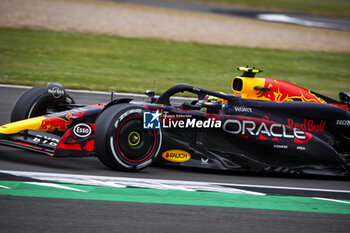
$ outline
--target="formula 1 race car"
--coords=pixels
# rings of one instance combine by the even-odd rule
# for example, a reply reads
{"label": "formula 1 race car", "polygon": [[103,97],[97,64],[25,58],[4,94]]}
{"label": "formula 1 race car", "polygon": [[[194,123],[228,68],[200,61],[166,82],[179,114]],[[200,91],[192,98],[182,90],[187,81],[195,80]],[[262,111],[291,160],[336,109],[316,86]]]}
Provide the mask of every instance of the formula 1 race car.
{"label": "formula 1 race car", "polygon": [[[11,123],[0,126],[0,144],[39,152],[55,157],[77,156],[75,157],[97,156],[102,163],[111,168],[118,170],[137,171],[145,168],[155,162],[167,165],[239,171],[283,173],[292,174],[312,174],[338,176],[350,176],[350,94],[341,92],[339,102],[306,89],[280,80],[255,78],[255,74],[262,71],[253,68],[242,67],[238,69],[244,72],[242,76],[234,77],[232,83],[234,95],[228,95],[186,84],[178,84],[172,87],[156,98],[153,91],[147,91],[146,95],[150,97],[150,102],[139,102],[132,99],[116,99],[108,103],[93,105],[78,105],[61,85],[53,83],[43,86],[31,88],[19,98],[11,114]],[[196,94],[198,98],[191,102],[171,103],[169,98],[180,92],[188,92]]]}

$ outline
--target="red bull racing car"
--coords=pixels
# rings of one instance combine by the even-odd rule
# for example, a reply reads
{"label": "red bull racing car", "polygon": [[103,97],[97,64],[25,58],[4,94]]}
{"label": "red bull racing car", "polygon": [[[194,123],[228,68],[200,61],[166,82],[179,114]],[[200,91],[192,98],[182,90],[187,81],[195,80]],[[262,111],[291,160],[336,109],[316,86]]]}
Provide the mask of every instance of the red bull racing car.
{"label": "red bull racing car", "polygon": [[[11,114],[11,123],[0,126],[0,144],[39,152],[55,157],[77,156],[75,157],[97,156],[101,162],[112,169],[132,171],[136,171],[146,168],[154,162],[167,165],[227,170],[272,173],[329,175],[334,176],[350,176],[350,95],[341,91],[339,102],[298,86],[279,80],[254,77],[261,70],[241,66],[239,70],[244,72],[242,76],[234,77],[232,82],[233,96],[186,84],[178,84],[170,88],[157,98],[152,91],[145,92],[150,98],[148,102],[141,102],[125,98],[95,105],[77,105],[62,86],[54,83],[29,89],[18,100]],[[191,102],[176,103],[170,102],[170,97],[180,92],[188,92],[196,94],[198,98]]]}

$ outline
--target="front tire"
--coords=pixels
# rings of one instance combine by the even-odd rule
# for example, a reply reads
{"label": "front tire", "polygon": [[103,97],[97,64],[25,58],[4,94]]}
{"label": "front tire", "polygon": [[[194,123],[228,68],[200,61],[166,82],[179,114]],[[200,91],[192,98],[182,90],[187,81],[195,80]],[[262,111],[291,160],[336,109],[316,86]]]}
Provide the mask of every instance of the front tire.
{"label": "front tire", "polygon": [[[13,109],[11,113],[11,122],[19,121],[22,120],[38,116],[46,115],[52,111],[56,112],[61,111],[68,110],[64,107],[58,107],[53,100],[49,95],[42,97],[47,91],[47,86],[38,86],[29,89],[21,96],[17,100]],[[75,102],[67,93],[65,96],[65,102],[67,103],[74,104]]]}
{"label": "front tire", "polygon": [[38,86],[29,89],[21,96],[19,98],[16,102],[14,107],[11,113],[11,122],[13,122],[26,119],[32,117],[33,109],[34,105],[36,104],[40,97],[42,93],[46,90],[46,86]]}
{"label": "front tire", "polygon": [[143,111],[144,109],[139,106],[127,104],[118,104],[110,107],[101,113],[96,123],[95,144],[95,151],[100,161],[105,165],[115,170],[138,171],[147,167],[151,164],[157,155],[161,146],[162,136],[160,129],[143,129]]}

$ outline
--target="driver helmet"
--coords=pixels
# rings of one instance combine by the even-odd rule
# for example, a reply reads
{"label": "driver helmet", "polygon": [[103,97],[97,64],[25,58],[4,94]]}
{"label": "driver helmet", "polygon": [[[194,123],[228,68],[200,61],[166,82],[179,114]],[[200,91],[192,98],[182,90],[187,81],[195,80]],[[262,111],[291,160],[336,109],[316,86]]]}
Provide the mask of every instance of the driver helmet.
{"label": "driver helmet", "polygon": [[[222,104],[229,102],[225,99],[220,98],[215,96],[207,95],[206,94],[204,98],[205,102],[210,102],[214,103],[216,102]],[[225,94],[224,92],[220,92],[218,93]]]}

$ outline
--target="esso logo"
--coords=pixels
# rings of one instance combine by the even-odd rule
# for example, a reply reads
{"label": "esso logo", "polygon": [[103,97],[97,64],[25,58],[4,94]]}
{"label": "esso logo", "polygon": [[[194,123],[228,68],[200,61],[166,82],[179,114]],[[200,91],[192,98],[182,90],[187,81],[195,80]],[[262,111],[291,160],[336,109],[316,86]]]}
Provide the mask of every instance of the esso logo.
{"label": "esso logo", "polygon": [[89,137],[87,136],[91,135],[92,131],[91,127],[88,125],[84,123],[79,123],[81,124],[77,124],[73,129],[73,132],[76,136],[84,138],[85,137]]}

